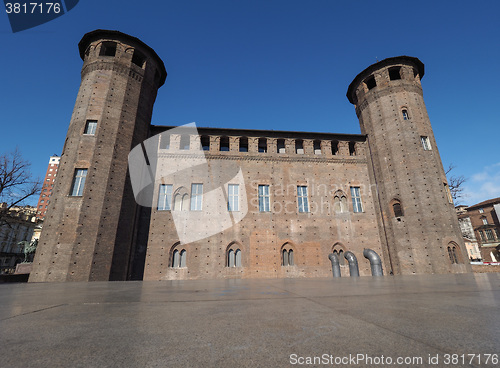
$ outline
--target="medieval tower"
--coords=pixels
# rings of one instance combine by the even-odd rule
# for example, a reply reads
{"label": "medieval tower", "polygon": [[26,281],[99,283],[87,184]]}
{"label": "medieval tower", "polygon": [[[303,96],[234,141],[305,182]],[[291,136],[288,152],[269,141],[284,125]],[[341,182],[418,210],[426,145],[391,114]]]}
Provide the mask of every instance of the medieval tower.
{"label": "medieval tower", "polygon": [[347,97],[355,106],[362,133],[367,135],[368,151],[368,165],[372,183],[376,183],[377,195],[376,204],[379,214],[379,226],[386,267],[396,274],[409,274],[462,272],[471,271],[468,263],[461,258],[467,254],[458,226],[457,217],[423,98],[423,93],[420,81],[424,74],[424,64],[416,58],[402,56],[385,59],[369,67],[356,76],[348,88]]}
{"label": "medieval tower", "polygon": [[62,154],[54,191],[29,281],[65,281],[124,280],[128,278],[138,215],[128,176],[127,158],[131,149],[148,137],[153,105],[159,88],[166,80],[166,72],[163,62],[154,51],[140,40],[117,31],[97,30],[83,36],[79,44],[80,55],[83,61],[80,86]]}

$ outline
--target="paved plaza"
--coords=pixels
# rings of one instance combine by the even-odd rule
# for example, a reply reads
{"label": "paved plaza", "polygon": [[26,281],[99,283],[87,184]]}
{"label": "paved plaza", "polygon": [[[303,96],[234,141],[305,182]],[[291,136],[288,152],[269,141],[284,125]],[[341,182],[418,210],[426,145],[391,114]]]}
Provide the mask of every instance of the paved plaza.
{"label": "paved plaza", "polygon": [[310,366],[483,367],[500,365],[494,363],[500,352],[500,273],[480,274],[369,277],[333,279],[268,279],[131,282],[0,284],[0,316],[1,322],[0,367],[265,367]]}

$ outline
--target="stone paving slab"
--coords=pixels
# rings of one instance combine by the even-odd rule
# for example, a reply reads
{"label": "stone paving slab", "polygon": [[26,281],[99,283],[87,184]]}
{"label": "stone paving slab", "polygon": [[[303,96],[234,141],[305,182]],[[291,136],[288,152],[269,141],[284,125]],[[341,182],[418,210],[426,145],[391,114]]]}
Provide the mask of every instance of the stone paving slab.
{"label": "stone paving slab", "polygon": [[[349,279],[196,280],[192,281],[11,284],[0,285],[0,326],[1,330],[0,367],[269,367],[304,366],[485,367],[500,364],[484,364],[485,354],[500,354],[500,274],[465,274],[461,275],[436,275]],[[446,364],[446,354],[481,354],[481,363],[467,355],[455,364]],[[372,358],[371,362],[352,360],[358,354]],[[307,357],[324,359],[311,364],[293,364],[307,361]],[[396,364],[397,357],[416,359],[411,362]],[[350,358],[332,365],[330,355],[335,359]],[[437,364],[430,364],[429,357],[439,357]],[[388,365],[387,357],[394,360]]]}

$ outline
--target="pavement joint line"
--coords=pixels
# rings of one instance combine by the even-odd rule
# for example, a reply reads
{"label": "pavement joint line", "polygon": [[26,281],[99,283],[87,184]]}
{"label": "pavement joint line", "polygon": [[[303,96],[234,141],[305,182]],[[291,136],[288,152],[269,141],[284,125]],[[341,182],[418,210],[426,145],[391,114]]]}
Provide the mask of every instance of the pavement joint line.
{"label": "pavement joint line", "polygon": [[0,321],[3,321],[31,314],[48,310],[56,308],[63,306],[67,306],[70,304],[65,303],[63,304],[62,304],[51,306],[44,308],[19,314],[12,316],[6,318],[0,319]]}

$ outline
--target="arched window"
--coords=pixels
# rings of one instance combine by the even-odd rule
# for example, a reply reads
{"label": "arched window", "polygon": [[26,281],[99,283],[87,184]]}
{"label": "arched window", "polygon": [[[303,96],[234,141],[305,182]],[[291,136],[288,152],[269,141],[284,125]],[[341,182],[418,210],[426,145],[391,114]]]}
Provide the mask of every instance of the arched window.
{"label": "arched window", "polygon": [[401,110],[402,114],[403,120],[409,120],[410,118],[408,111],[408,109],[407,108],[404,108]]}
{"label": "arched window", "polygon": [[294,252],[291,244],[289,243],[285,243],[282,248],[281,252],[282,260],[282,266],[294,266]]}
{"label": "arched window", "polygon": [[232,242],[228,247],[226,251],[226,266],[229,267],[242,267],[242,252],[240,248],[242,246],[236,242]]}
{"label": "arched window", "polygon": [[452,242],[453,243],[450,243],[447,249],[448,249],[448,253],[450,260],[452,264],[457,264],[462,263],[462,259],[460,250],[458,245],[457,244]]}
{"label": "arched window", "polygon": [[175,268],[183,268],[187,267],[187,253],[185,249],[184,250],[180,244],[181,243],[177,243],[172,247],[171,254],[171,258],[170,267]]}
{"label": "arched window", "polygon": [[403,208],[401,203],[399,200],[395,199],[393,199],[391,203],[392,203],[392,208],[394,217],[400,217],[404,216]]}
{"label": "arched window", "polygon": [[337,256],[339,260],[339,264],[342,266],[344,266],[346,261],[345,260],[344,256],[345,250],[342,244],[338,243],[337,243],[333,246],[332,251],[333,254],[337,254]]}

